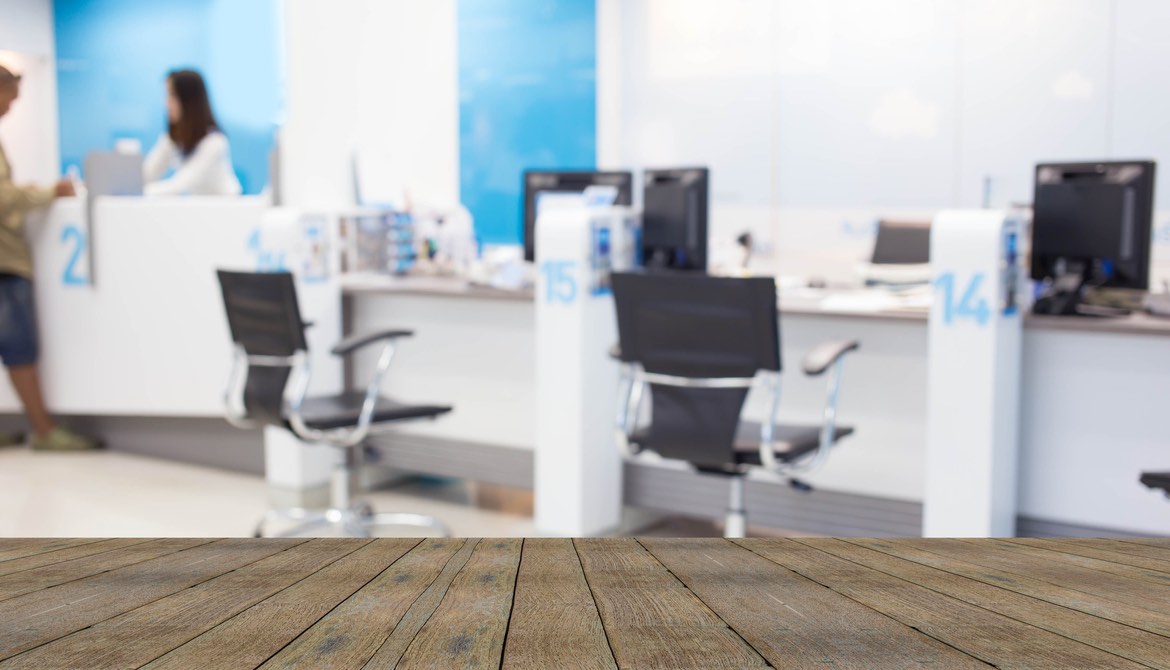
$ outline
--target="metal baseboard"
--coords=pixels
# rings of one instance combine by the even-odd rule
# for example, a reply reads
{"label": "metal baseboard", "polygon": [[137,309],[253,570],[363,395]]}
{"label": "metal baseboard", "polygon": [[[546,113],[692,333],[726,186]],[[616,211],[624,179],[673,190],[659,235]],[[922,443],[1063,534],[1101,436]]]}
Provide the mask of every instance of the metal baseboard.
{"label": "metal baseboard", "polygon": [[1021,537],[1048,538],[1086,538],[1095,537],[1114,538],[1137,537],[1153,537],[1149,534],[1099,527],[1065,523],[1045,520],[1023,516],[1018,516],[1017,521],[1016,536]]}
{"label": "metal baseboard", "polygon": [[[258,475],[264,475],[263,433],[259,430],[240,430],[229,425],[222,419],[208,418],[84,416],[62,416],[57,418],[62,424],[83,433],[97,436],[104,440],[111,450]],[[5,414],[0,420],[0,429],[25,430],[26,425],[22,417]]]}

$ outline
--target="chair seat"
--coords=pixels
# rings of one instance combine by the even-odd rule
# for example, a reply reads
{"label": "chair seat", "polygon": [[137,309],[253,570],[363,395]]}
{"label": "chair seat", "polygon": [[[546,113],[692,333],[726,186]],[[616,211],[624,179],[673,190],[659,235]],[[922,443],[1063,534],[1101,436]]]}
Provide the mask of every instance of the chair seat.
{"label": "chair seat", "polygon": [[[773,438],[774,450],[779,460],[790,463],[816,449],[819,444],[821,425],[775,424]],[[741,422],[737,431],[734,447],[735,465],[762,465],[759,453],[761,424],[752,422]],[[637,429],[630,437],[630,442],[637,445],[648,445],[649,427]],[[839,440],[853,433],[854,429],[848,426],[837,426],[834,439]]]}
{"label": "chair seat", "polygon": [[1140,478],[1140,482],[1144,485],[1150,488],[1161,489],[1170,494],[1170,472],[1143,472]]}
{"label": "chair seat", "polygon": [[[302,414],[305,424],[310,428],[322,430],[353,427],[357,424],[365,397],[365,391],[353,390],[336,395],[307,397],[302,404]],[[374,410],[371,425],[382,423],[415,419],[433,418],[451,411],[451,406],[429,405],[410,405],[401,403],[379,395]]]}

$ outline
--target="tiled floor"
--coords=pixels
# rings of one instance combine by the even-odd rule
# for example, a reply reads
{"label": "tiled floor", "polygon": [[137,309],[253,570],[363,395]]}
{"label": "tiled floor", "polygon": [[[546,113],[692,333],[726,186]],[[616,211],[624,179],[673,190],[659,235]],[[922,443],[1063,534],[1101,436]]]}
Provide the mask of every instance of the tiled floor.
{"label": "tiled floor", "polygon": [[[265,482],[258,477],[110,451],[91,453],[42,453],[14,447],[0,449],[0,537],[69,537],[73,536],[162,537],[250,536],[256,522],[267,506],[269,495]],[[535,535],[533,519],[470,507],[467,487],[459,482],[443,485],[416,483],[371,493],[365,497],[378,511],[426,513],[442,518],[456,536],[498,537]],[[411,536],[426,534],[406,527],[396,534]],[[399,529],[387,529],[387,536]]]}

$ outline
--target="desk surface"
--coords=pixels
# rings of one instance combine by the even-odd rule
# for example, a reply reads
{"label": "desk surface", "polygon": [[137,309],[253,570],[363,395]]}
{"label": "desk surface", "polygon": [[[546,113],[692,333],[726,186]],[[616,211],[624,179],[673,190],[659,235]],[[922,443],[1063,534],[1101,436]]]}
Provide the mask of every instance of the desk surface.
{"label": "desk surface", "polygon": [[[899,305],[896,300],[879,291],[855,290],[800,290],[782,291],[780,296],[782,314],[836,318],[873,319],[926,324],[929,309],[916,305]],[[342,291],[349,296],[392,294],[531,302],[534,297],[533,289],[509,290],[477,285],[452,277],[396,277],[371,275],[342,277]],[[1025,315],[1025,327],[1029,329],[1116,334],[1170,336],[1170,320],[1139,313],[1124,318],[1080,318]]]}
{"label": "desk surface", "polygon": [[254,668],[259,667],[615,668],[836,667],[875,668],[1130,668],[1170,666],[1170,540],[969,540],[705,539],[609,538],[605,539],[286,540],[214,539],[0,540],[0,667]]}

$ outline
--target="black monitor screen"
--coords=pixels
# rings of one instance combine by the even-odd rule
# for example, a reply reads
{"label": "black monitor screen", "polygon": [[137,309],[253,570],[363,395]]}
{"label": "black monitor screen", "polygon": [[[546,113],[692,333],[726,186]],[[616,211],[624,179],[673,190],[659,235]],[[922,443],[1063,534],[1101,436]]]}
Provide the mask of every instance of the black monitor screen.
{"label": "black monitor screen", "polygon": [[1104,286],[1139,289],[1148,289],[1150,246],[1152,231],[1153,193],[1155,164],[1151,161],[1045,164],[1037,166],[1033,208],[1031,277],[1038,280],[1053,278],[1060,274],[1058,264],[1083,268],[1095,283]]}
{"label": "black monitor screen", "polygon": [[615,186],[618,190],[615,205],[632,205],[632,173],[624,171],[595,172],[591,171],[554,171],[526,170],[523,176],[523,237],[525,252],[525,259],[530,262],[535,261],[535,230],[537,202],[538,195],[545,192],[566,193],[581,193],[591,186],[602,185]]}
{"label": "black monitor screen", "polygon": [[647,267],[705,271],[707,267],[708,225],[708,170],[704,168],[684,168],[680,169],[646,170],[644,177],[643,226],[643,257]]}

